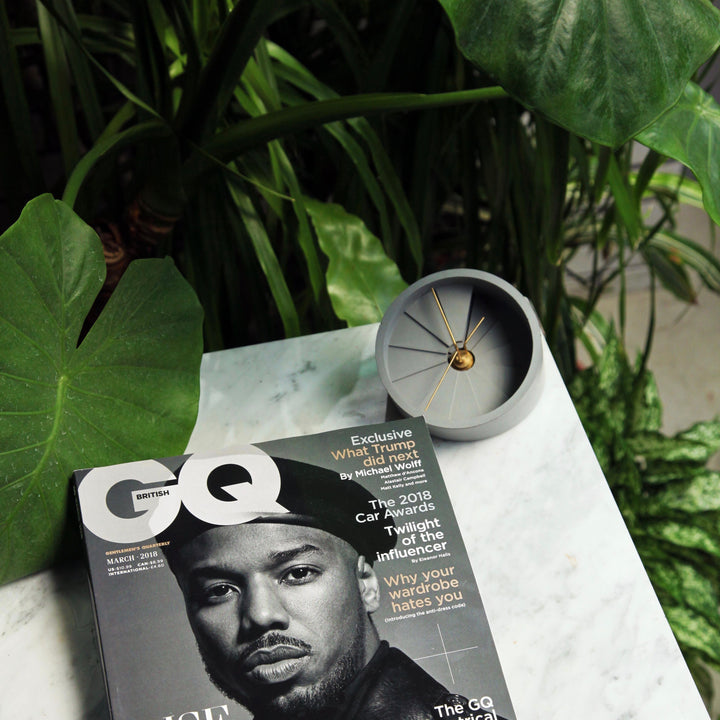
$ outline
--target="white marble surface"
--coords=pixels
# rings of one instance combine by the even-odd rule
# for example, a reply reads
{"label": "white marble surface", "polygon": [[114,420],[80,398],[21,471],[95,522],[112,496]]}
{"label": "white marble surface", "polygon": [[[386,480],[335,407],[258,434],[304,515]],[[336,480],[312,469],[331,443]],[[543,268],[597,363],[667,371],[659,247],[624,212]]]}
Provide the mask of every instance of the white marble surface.
{"label": "white marble surface", "polygon": [[[667,717],[704,720],[708,717],[550,355],[545,347],[545,387],[539,404],[519,426],[497,437],[472,443],[436,442],[437,453],[471,557],[518,719],[651,720]],[[368,326],[208,355],[203,359],[201,405],[197,425],[188,447],[189,452],[385,420],[385,395],[378,380],[373,355],[376,326]],[[0,588],[0,719],[101,720],[107,718],[99,661],[92,630],[92,615],[83,572],[78,566],[40,574]]]}

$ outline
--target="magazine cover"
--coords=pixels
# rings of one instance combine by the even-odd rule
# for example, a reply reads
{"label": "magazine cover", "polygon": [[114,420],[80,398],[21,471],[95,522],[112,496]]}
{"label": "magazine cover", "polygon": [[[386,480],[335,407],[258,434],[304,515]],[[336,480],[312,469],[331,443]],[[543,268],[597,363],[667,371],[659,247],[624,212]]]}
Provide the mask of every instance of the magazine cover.
{"label": "magazine cover", "polygon": [[76,471],[75,483],[112,720],[282,720],[286,718],[380,720],[516,720],[480,596],[424,420],[409,419],[178,457]]}

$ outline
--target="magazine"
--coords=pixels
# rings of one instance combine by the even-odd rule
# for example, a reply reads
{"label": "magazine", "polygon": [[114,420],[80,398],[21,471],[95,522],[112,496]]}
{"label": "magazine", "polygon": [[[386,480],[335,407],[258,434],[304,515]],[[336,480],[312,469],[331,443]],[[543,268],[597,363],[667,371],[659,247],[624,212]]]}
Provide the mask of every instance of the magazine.
{"label": "magazine", "polygon": [[252,444],[225,450],[76,471],[75,486],[112,720],[221,720],[303,718],[516,720],[475,579],[424,420],[415,418]]}

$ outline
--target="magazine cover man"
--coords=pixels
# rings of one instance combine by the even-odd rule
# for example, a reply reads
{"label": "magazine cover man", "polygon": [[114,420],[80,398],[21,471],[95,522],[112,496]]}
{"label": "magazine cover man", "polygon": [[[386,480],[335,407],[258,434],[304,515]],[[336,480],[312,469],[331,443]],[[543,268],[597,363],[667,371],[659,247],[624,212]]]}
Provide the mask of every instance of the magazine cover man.
{"label": "magazine cover man", "polygon": [[300,719],[495,720],[515,717],[487,617],[431,439],[422,419],[416,418],[159,459],[150,459],[75,471],[75,485],[100,648],[98,672],[105,680],[111,717],[123,720],[232,720],[294,717]]}
{"label": "magazine cover man", "polygon": [[[269,513],[260,508],[241,524],[215,526],[201,521],[184,509],[159,540],[166,541],[165,556],[183,594],[188,618],[209,677],[228,696],[248,708],[257,720],[284,719],[429,720],[436,717],[435,706],[460,704],[463,698],[453,695],[401,651],[381,640],[371,616],[380,604],[380,590],[371,558],[394,547],[397,536],[387,531],[387,519],[356,523],[357,514],[365,512],[374,496],[352,480],[342,480],[333,471],[292,460],[273,458],[280,474],[281,486],[276,505]],[[208,479],[208,487],[219,500],[223,499],[224,487],[250,481],[236,465],[216,469]]]}

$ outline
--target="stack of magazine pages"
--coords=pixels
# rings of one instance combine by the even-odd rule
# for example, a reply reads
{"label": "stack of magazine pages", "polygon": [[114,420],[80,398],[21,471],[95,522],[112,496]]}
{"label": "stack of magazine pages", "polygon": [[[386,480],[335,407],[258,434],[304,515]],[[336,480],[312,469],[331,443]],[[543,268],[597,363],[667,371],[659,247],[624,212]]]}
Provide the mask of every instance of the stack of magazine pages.
{"label": "stack of magazine pages", "polygon": [[193,454],[76,471],[75,484],[111,717],[115,720],[340,719],[371,720],[516,720],[474,576],[424,420],[409,419]]}

